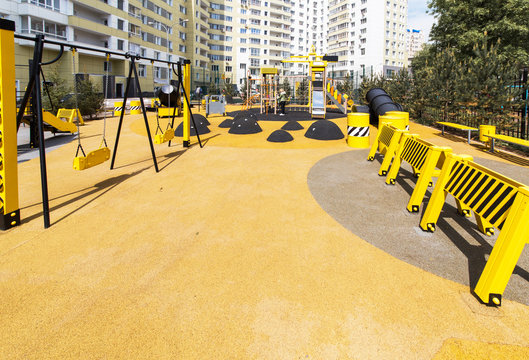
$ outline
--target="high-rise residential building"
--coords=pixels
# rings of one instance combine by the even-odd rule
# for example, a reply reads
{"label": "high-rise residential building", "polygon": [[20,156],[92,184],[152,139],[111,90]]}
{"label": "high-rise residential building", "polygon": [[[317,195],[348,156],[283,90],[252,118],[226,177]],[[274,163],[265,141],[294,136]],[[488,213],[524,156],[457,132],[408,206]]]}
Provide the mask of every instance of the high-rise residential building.
{"label": "high-rise residential building", "polygon": [[[177,4],[170,0],[85,0],[81,1],[65,0],[5,0],[0,3],[0,16],[15,21],[16,33],[27,35],[44,34],[45,38],[64,41],[72,45],[87,46],[102,50],[120,51],[156,59],[177,61],[190,56],[193,44],[186,40],[189,29],[186,2]],[[80,49],[74,57],[70,51],[65,51],[62,60],[51,67],[60,66],[61,74],[72,74],[71,83],[73,83],[73,72],[85,74],[102,89],[102,78],[108,68],[109,79],[108,96],[113,97],[123,96],[129,61],[123,57],[112,56],[108,62],[104,53],[92,52]],[[167,66],[140,60],[137,67],[142,91],[152,92],[154,86],[168,82],[173,76]],[[18,90],[23,90],[28,79],[27,64],[32,55],[33,42],[24,40],[16,39],[17,82]],[[46,45],[44,59],[52,59],[58,51],[58,47]]]}
{"label": "high-rise residential building", "polygon": [[339,62],[331,66],[329,77],[343,78],[347,76],[354,76],[358,79],[375,73],[389,75],[404,66],[407,62],[406,47],[407,0],[329,0],[327,47],[329,55],[335,55],[339,57]]}
{"label": "high-rise residential building", "polygon": [[410,62],[417,52],[421,50],[425,42],[423,30],[411,29],[407,29],[406,46],[407,46],[408,58]]}
{"label": "high-rise residential building", "polygon": [[[378,73],[389,74],[407,64],[406,34],[407,0],[130,0],[5,0],[0,3],[0,16],[16,21],[17,34],[43,34],[48,38],[58,39],[70,43],[138,54],[145,57],[175,61],[186,58],[192,61],[192,86],[224,87],[228,84],[242,84],[247,74],[258,76],[261,67],[280,67],[282,75],[307,74],[307,64],[280,63],[292,55],[306,55],[314,44],[317,54],[338,55],[338,62],[329,64],[327,76],[339,79],[354,75],[359,82],[363,76]],[[81,51],[75,62],[76,72],[88,74],[96,83],[108,67],[112,80],[111,97],[123,95],[128,66],[127,59],[112,57],[108,65],[104,54]],[[150,93],[154,86],[168,82],[174,76],[168,68],[162,64],[139,61],[138,68],[142,90]],[[16,39],[17,64],[26,64],[32,55],[32,42]],[[61,63],[64,73],[73,72],[71,53]],[[18,67],[17,77],[21,90],[27,77],[26,69]],[[47,46],[48,58],[59,49]]]}
{"label": "high-rise residential building", "polygon": [[[327,1],[303,0],[293,0],[291,3],[291,34],[290,51],[291,55],[299,56],[308,54],[313,44],[318,54],[325,54],[327,51]],[[308,64],[296,63],[288,65],[289,74],[294,75],[307,74],[308,70]]]}

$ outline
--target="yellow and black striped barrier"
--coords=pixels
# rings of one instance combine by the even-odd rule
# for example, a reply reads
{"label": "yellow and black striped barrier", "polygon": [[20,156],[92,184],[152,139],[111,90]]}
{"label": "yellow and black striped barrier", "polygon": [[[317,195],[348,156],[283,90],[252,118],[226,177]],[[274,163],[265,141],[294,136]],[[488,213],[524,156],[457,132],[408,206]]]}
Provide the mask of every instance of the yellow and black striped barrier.
{"label": "yellow and black striped barrier", "polygon": [[123,107],[123,102],[114,102],[114,108],[113,115],[114,117],[121,116],[121,114],[124,108]]}
{"label": "yellow and black striped barrier", "polygon": [[500,234],[494,245],[490,256],[474,290],[477,296],[486,304],[499,306],[506,286],[526,243],[529,239],[529,187],[473,162],[471,156],[457,156],[453,154],[448,154],[420,225],[423,230],[434,231],[436,223],[448,193],[452,194],[456,200],[460,214],[474,212],[478,226],[482,232],[492,234],[494,228],[500,229]]}
{"label": "yellow and black striped barrier", "polygon": [[412,166],[415,175],[418,179],[413,192],[407,205],[407,210],[411,212],[418,212],[426,192],[428,186],[433,184],[432,177],[438,177],[447,154],[452,152],[452,149],[448,147],[440,147],[419,138],[419,135],[411,134],[403,134],[403,136],[390,169],[385,180],[387,184],[394,184],[400,168],[402,161],[405,161]]}
{"label": "yellow and black striped barrier", "polygon": [[17,147],[17,125],[16,100],[14,88],[15,80],[15,55],[14,42],[15,22],[4,19],[0,19],[0,128],[0,230],[6,230],[20,224],[20,216],[18,190]]}
{"label": "yellow and black striped barrier", "polygon": [[349,113],[347,116],[347,142],[348,146],[355,148],[370,148],[369,137],[370,133],[369,118],[369,113]]}
{"label": "yellow and black striped barrier", "polygon": [[141,102],[138,100],[133,100],[135,101],[131,101],[130,106],[130,114],[141,114]]}
{"label": "yellow and black striped barrier", "polygon": [[403,134],[407,133],[407,131],[399,129],[391,125],[384,123],[378,132],[377,137],[371,148],[367,158],[368,161],[373,161],[378,148],[381,154],[385,156],[378,172],[379,176],[386,176],[393,157],[401,140]]}

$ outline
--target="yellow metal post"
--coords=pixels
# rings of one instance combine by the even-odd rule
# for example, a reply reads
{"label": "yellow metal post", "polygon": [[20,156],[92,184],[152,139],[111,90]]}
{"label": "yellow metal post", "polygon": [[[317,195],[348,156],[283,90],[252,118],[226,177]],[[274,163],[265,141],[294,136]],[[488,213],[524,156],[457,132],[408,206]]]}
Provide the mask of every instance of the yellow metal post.
{"label": "yellow metal post", "polygon": [[435,187],[433,191],[423,216],[420,223],[421,228],[426,231],[435,231],[435,226],[445,202],[448,193],[445,189],[445,187],[450,178],[452,167],[457,160],[462,160],[462,157],[452,154],[448,154]]}
{"label": "yellow metal post", "polygon": [[505,289],[518,260],[529,237],[529,188],[523,187],[519,189],[499,236],[493,248],[490,256],[474,290],[477,296],[485,303],[492,305],[501,305],[501,295]]}
{"label": "yellow metal post", "polygon": [[[190,114],[191,110],[187,101],[183,101],[183,147],[190,147]],[[189,60],[185,60],[183,68],[183,85],[186,93],[190,98],[191,82],[191,64]]]}
{"label": "yellow metal post", "polygon": [[0,229],[5,230],[20,224],[20,213],[18,200],[17,147],[17,123],[16,119],[15,74],[14,38],[15,22],[0,18]]}

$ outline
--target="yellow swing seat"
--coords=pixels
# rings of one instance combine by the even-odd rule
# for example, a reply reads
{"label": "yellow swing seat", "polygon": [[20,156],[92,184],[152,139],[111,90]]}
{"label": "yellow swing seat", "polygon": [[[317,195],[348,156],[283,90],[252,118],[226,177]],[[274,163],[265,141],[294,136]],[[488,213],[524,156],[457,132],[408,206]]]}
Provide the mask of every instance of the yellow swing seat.
{"label": "yellow swing seat", "polygon": [[154,139],[154,143],[157,144],[162,144],[166,142],[170,141],[174,138],[175,134],[174,135],[175,130],[171,128],[165,130],[163,134],[159,134],[155,135]]}
{"label": "yellow swing seat", "polygon": [[85,156],[79,156],[74,158],[73,167],[76,170],[84,170],[100,164],[110,159],[110,155],[111,151],[108,147],[103,147],[96,150],[90,152]]}

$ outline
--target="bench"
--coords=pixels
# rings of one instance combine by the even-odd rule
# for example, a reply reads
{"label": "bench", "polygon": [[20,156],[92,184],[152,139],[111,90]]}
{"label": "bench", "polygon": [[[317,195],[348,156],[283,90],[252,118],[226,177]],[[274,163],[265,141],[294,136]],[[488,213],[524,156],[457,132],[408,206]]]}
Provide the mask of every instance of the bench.
{"label": "bench", "polygon": [[445,126],[453,128],[460,130],[467,131],[468,135],[467,134],[468,144],[470,144],[471,132],[474,131],[478,131],[478,129],[476,128],[471,127],[455,123],[447,122],[437,122],[437,124],[442,125],[442,134],[444,137],[444,130]]}
{"label": "bench", "polygon": [[486,135],[484,134],[482,135],[491,139],[491,145],[490,152],[492,153],[494,152],[494,148],[495,140],[498,140],[513,144],[524,146],[529,148],[529,141],[504,135],[494,134]]}

